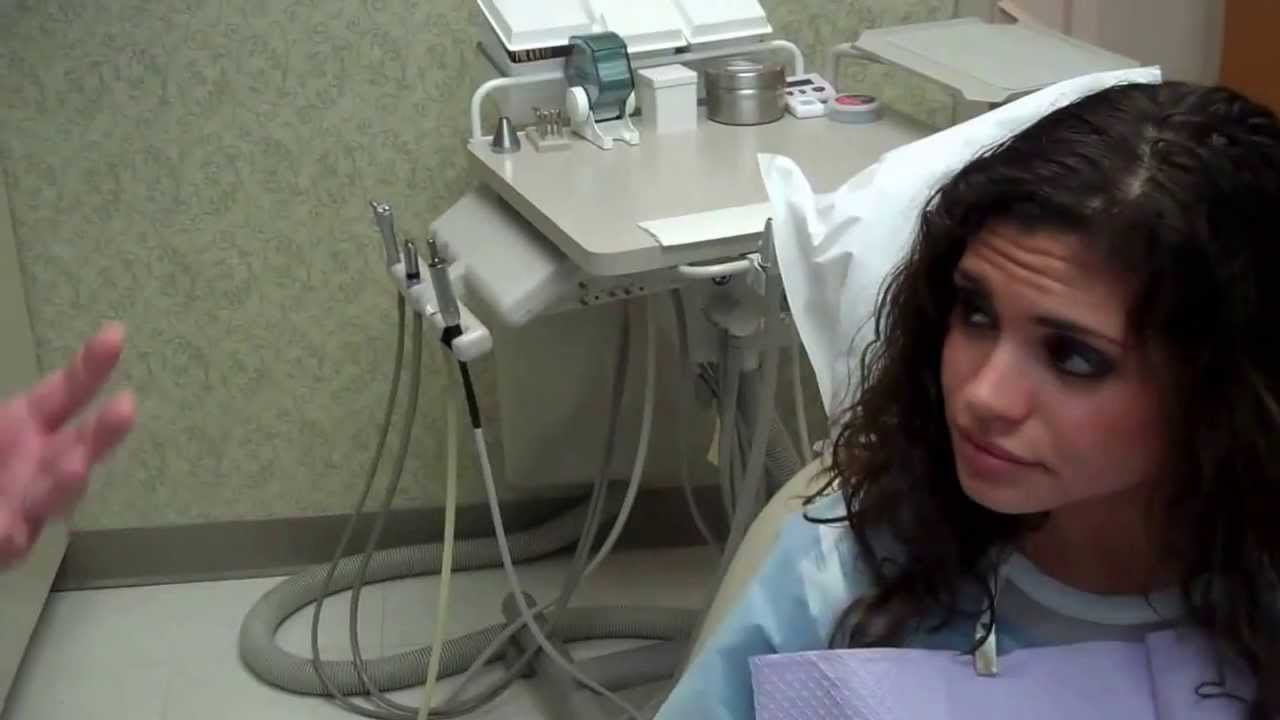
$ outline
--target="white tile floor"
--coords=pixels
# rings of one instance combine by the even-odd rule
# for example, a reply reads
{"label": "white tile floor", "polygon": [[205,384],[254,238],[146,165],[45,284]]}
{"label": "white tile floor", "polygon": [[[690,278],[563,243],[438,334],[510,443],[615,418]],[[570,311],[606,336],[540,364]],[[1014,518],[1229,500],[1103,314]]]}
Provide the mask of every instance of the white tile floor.
{"label": "white tile floor", "polygon": [[[234,718],[240,720],[304,718],[326,720],[352,717],[324,700],[292,696],[264,685],[244,669],[237,656],[237,633],[245,612],[277,579],[265,579],[53,594],[50,599],[4,713],[4,720],[196,720]],[[576,604],[620,604],[695,607],[702,602],[716,567],[709,550],[693,549],[617,553],[599,569],[579,594]],[[430,639],[438,579],[414,578],[374,586],[361,595],[360,632],[367,653],[385,654],[424,644]],[[506,591],[505,576],[498,570],[456,575],[450,621],[450,635],[473,630],[501,619],[499,604]],[[530,686],[518,685],[472,720],[534,719],[546,716]],[[346,640],[348,597],[341,595],[326,602],[322,624],[322,653],[350,656]],[[539,600],[551,597],[558,588],[567,561],[557,558],[521,567],[521,581]],[[282,647],[295,653],[308,653],[309,611],[287,620],[279,634]],[[417,705],[418,691],[407,690],[392,694],[398,701]],[[647,700],[644,688],[627,697],[640,704]]]}

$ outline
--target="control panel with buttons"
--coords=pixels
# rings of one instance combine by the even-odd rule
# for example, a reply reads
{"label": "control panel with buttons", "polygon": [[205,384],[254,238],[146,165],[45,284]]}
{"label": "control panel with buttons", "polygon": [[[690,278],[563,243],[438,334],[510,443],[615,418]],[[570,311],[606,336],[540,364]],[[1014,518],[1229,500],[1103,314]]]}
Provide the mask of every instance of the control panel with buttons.
{"label": "control panel with buttons", "polygon": [[797,118],[806,118],[821,117],[826,114],[827,105],[836,95],[834,87],[817,73],[806,74],[788,77],[785,84],[786,102],[788,111]]}
{"label": "control panel with buttons", "polygon": [[832,84],[816,73],[788,77],[785,84],[786,95],[788,100],[796,98],[810,98],[815,99],[824,104],[831,101],[837,94]]}

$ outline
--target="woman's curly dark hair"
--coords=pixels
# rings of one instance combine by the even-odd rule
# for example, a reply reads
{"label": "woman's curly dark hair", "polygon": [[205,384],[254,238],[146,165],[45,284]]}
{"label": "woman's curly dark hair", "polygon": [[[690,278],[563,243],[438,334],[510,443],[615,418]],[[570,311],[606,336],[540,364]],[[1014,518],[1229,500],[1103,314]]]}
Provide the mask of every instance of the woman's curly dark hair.
{"label": "woman's curly dark hair", "polygon": [[[927,619],[944,625],[962,615],[961,589],[990,576],[993,554],[1009,547],[1034,525],[1034,518],[998,514],[969,499],[958,482],[945,416],[940,380],[942,347],[954,301],[952,275],[970,240],[992,221],[1071,232],[1109,265],[1133,278],[1139,293],[1128,319],[1141,343],[1156,343],[1173,361],[1171,429],[1186,472],[1175,483],[1167,550],[1185,571],[1182,586],[1192,620],[1253,670],[1259,688],[1252,718],[1280,718],[1280,465],[1280,123],[1273,112],[1230,90],[1169,83],[1116,85],[1056,110],[965,166],[931,197],[909,255],[888,279],[875,310],[874,338],[860,359],[861,384],[839,430],[828,491],[843,492],[850,526],[875,591],[848,609],[832,641],[839,646],[899,645]],[[886,535],[895,549],[892,562],[884,551]]]}

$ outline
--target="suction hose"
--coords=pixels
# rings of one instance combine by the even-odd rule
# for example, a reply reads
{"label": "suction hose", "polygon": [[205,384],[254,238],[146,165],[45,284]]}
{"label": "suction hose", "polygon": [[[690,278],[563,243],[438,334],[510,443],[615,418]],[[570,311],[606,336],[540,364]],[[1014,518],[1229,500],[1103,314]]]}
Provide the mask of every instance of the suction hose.
{"label": "suction hose", "polygon": [[775,421],[771,426],[766,456],[767,466],[771,475],[780,481],[779,486],[770,489],[775,491],[793,478],[803,469],[804,465],[786,430],[779,422]]}
{"label": "suction hose", "polygon": [[[275,645],[277,628],[290,616],[314,602],[323,585],[327,566],[319,565],[281,582],[256,603],[242,622],[239,638],[240,657],[246,666],[264,682],[292,692],[311,695],[327,695],[310,658],[295,655]],[[697,618],[697,611],[667,609],[571,608],[555,619],[557,636],[567,641],[613,638],[684,640],[690,637]],[[583,504],[545,524],[510,536],[513,559],[524,562],[543,558],[572,545],[577,540],[588,509]],[[368,569],[368,583],[440,572],[443,546],[435,543],[383,550],[374,554]],[[369,661],[366,668],[370,678],[384,691],[420,685],[426,675],[430,648],[423,648]],[[445,642],[442,655],[440,676],[449,677],[466,671],[483,650],[507,627],[503,622]],[[492,538],[459,541],[455,547],[454,570],[461,571],[499,567],[501,560],[496,542]],[[352,661],[322,661],[322,670],[343,694],[360,694],[368,691],[359,679]],[[353,587],[359,567],[360,556],[345,557],[339,565],[330,591],[335,593]]]}
{"label": "suction hose", "polygon": [[[804,464],[790,434],[776,412],[770,420],[765,453],[765,462],[768,496],[769,498],[803,469]],[[740,436],[747,436],[747,431],[750,427],[745,421],[745,417],[754,417],[757,411],[758,400],[755,393],[741,393],[739,400],[741,408],[739,430]]]}

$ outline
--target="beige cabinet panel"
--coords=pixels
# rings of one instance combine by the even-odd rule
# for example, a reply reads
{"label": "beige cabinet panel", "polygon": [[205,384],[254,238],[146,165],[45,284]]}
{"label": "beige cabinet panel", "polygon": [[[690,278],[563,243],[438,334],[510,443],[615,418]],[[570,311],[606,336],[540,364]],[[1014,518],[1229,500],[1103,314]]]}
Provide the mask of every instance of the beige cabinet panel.
{"label": "beige cabinet panel", "polygon": [[[62,524],[47,528],[33,553],[19,566],[0,573],[0,711],[4,704],[67,544],[67,531]],[[38,375],[34,343],[25,301],[25,295],[4,182],[4,175],[0,167],[0,397],[4,397],[35,379]]]}

